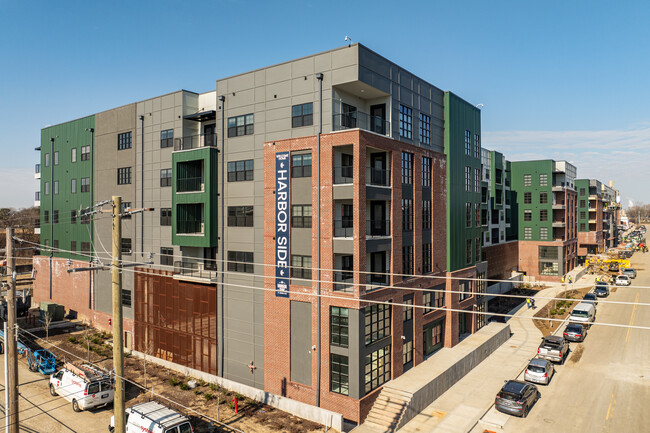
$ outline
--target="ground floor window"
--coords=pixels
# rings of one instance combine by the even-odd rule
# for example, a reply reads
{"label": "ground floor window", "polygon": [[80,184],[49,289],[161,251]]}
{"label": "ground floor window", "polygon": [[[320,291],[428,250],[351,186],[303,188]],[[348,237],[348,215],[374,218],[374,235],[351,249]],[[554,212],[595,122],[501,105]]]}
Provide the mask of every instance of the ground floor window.
{"label": "ground floor window", "polygon": [[413,361],[413,342],[412,340],[404,343],[403,348],[403,364],[405,365]]}
{"label": "ground floor window", "polygon": [[390,354],[390,346],[387,346],[373,352],[365,357],[365,392],[368,393],[382,385],[391,379]]}
{"label": "ground floor window", "polygon": [[349,395],[349,366],[348,357],[343,355],[331,354],[330,370],[331,384],[331,391],[338,394]]}
{"label": "ground floor window", "polygon": [[424,345],[424,355],[427,356],[433,353],[439,349],[444,346],[444,329],[443,320],[439,320],[426,325],[425,325],[423,329]]}

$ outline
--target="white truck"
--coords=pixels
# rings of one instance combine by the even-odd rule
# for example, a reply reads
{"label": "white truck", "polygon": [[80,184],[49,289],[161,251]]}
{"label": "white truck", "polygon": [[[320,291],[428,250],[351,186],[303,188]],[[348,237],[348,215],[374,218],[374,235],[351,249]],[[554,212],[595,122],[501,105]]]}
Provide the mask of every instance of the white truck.
{"label": "white truck", "polygon": [[98,367],[88,364],[77,365],[70,363],[66,363],[62,369],[50,376],[50,382],[49,387],[51,396],[55,396],[59,395],[72,403],[72,408],[76,412],[99,406],[105,406],[113,402],[114,396],[114,382],[113,375],[109,372]]}
{"label": "white truck", "polygon": [[[190,423],[189,418],[155,401],[145,402],[126,409],[125,416],[125,429],[126,433],[193,433],[193,429]],[[111,433],[114,431],[114,417],[112,417],[108,428]]]}

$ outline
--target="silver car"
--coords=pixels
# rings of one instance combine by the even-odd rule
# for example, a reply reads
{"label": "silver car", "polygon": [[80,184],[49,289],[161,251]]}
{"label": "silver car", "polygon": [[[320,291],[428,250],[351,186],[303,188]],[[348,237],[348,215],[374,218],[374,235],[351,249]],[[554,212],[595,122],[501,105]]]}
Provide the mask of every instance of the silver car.
{"label": "silver car", "polygon": [[553,364],[549,361],[544,359],[535,358],[531,360],[526,368],[524,375],[524,381],[548,385],[551,379],[555,372]]}

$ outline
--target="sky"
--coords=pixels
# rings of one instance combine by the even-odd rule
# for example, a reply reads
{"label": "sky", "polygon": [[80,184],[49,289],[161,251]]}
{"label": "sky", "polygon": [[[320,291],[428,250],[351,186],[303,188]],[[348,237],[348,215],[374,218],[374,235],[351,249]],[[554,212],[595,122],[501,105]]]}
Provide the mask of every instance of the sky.
{"label": "sky", "polygon": [[496,0],[362,1],[263,0],[127,1],[16,1],[0,0],[0,127],[3,132],[0,143],[0,207],[30,207],[38,186],[33,177],[41,128],[180,89],[202,92],[214,90],[216,79],[346,45],[346,35],[443,90],[450,90],[470,102],[482,105],[482,146],[505,154],[508,160],[566,159],[578,167],[578,177],[612,181],[620,191],[623,205],[650,201],[650,24],[650,2],[633,0],[623,2],[587,0],[533,2]]}

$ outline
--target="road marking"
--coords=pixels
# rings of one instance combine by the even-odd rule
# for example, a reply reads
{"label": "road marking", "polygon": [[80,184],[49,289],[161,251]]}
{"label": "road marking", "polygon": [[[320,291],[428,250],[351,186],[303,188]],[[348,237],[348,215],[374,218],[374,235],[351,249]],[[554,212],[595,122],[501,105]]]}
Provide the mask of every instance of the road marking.
{"label": "road marking", "polygon": [[607,413],[606,417],[606,421],[610,419],[610,415],[613,414],[613,410],[616,402],[613,392],[610,399],[610,402]]}
{"label": "road marking", "polygon": [[[632,313],[629,324],[629,326],[632,326],[634,319],[636,311],[638,301],[639,297],[639,292],[637,292],[634,302],[634,305]],[[632,328],[628,328],[626,335],[625,343],[627,344],[628,340],[629,340],[630,332]]]}

